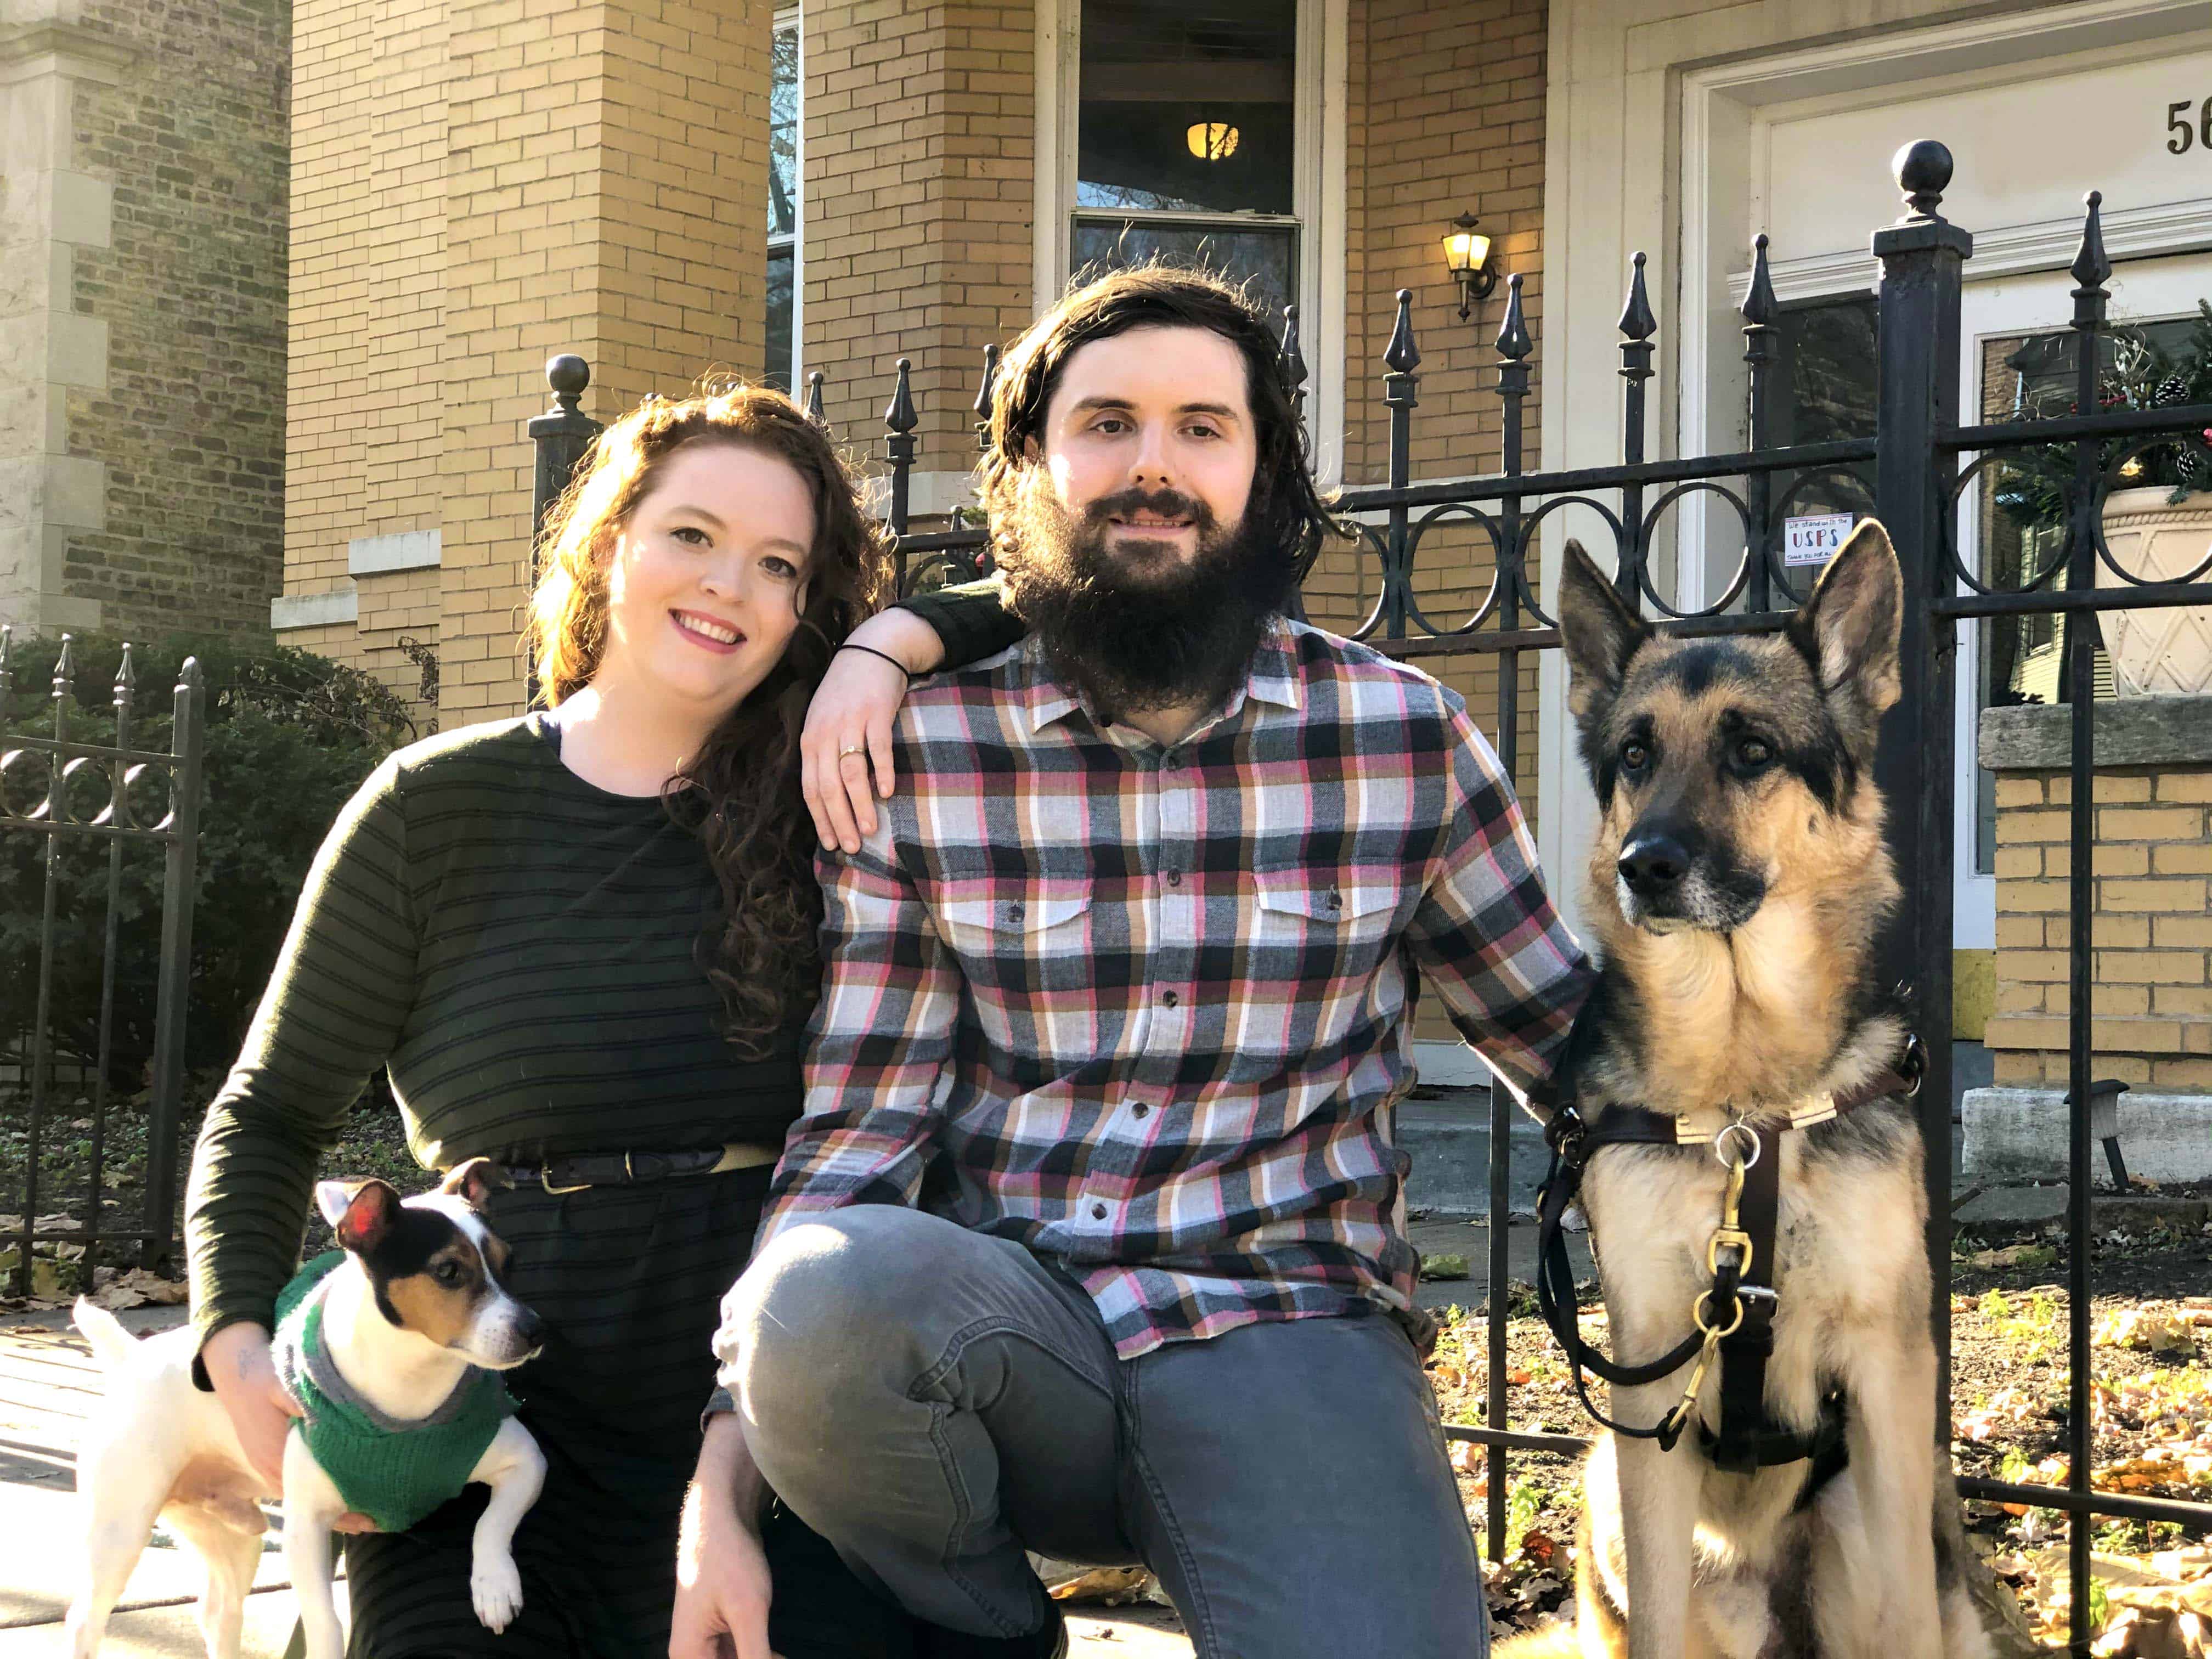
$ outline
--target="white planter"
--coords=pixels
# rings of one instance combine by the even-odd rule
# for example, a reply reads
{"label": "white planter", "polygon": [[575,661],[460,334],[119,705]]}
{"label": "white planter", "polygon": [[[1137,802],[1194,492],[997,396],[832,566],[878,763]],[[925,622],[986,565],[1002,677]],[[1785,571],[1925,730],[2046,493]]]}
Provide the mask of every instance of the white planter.
{"label": "white planter", "polygon": [[[2100,617],[2119,696],[2197,695],[2212,691],[2212,605],[2106,611]],[[2169,487],[2157,486],[2112,492],[2102,511],[2105,538],[2115,563],[2137,579],[2170,582],[2185,577],[2212,556],[2212,493],[2196,492],[2178,504],[2168,504]],[[2100,560],[2098,576],[2101,588],[2128,586]]]}

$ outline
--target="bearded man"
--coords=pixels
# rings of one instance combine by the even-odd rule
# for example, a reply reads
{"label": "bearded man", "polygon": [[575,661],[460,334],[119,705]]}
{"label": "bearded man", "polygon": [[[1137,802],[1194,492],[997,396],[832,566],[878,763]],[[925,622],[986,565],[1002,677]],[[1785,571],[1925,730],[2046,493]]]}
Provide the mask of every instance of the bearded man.
{"label": "bearded man", "polygon": [[1156,268],[1115,274],[1071,295],[1012,348],[996,387],[985,492],[1004,584],[1030,636],[994,659],[916,686],[898,717],[894,744],[908,785],[824,855],[826,987],[811,1031],[806,1113],[790,1133],[753,1262],[726,1299],[716,1346],[736,1410],[711,1424],[679,1630],[717,1629],[740,1659],[765,1656],[765,1584],[743,1524],[768,1488],[919,1620],[921,1654],[1053,1655],[1066,1637],[1024,1553],[1152,1568],[1203,1656],[1243,1659],[1468,1659],[1487,1647],[1480,1573],[1419,1354],[1394,1108],[1410,1087],[1413,968],[1516,1094],[1547,1079],[1592,974],[1547,897],[1515,794],[1457,697],[1422,672],[1284,616],[1297,580],[1331,530],[1267,329],[1236,293],[1206,275]]}

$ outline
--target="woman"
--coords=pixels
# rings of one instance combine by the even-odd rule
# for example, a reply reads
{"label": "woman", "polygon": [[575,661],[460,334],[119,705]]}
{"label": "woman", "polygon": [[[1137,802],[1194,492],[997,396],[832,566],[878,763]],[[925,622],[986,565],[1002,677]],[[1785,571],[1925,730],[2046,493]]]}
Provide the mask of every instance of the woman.
{"label": "woman", "polygon": [[[415,1156],[429,1170],[488,1156],[518,1182],[490,1201],[489,1223],[514,1250],[508,1283],[551,1328],[543,1355],[511,1376],[521,1416],[548,1455],[547,1486],[515,1540],[526,1598],[520,1618],[495,1639],[476,1622],[468,1592],[469,1532],[483,1496],[476,1487],[407,1534],[348,1539],[352,1652],[385,1659],[467,1654],[656,1656],[667,1647],[678,1516],[714,1379],[708,1343],[720,1297],[743,1265],[785,1127],[799,1112],[800,1030],[818,989],[812,827],[798,792],[798,747],[808,695],[881,586],[880,546],[827,439],[778,393],[746,390],[675,403],[651,400],[605,430],[550,525],[547,568],[532,601],[531,637],[549,711],[444,734],[388,758],[343,811],[318,859],[243,1054],[209,1114],[193,1158],[185,1223],[202,1364],[256,1465],[275,1476],[291,1409],[269,1362],[270,1310],[296,1259],[316,1167],[368,1079],[386,1067]],[[783,1516],[769,1526],[778,1652],[791,1659],[915,1652],[903,1617],[867,1594],[823,1542]],[[992,598],[940,599],[939,614],[985,621],[1012,639]]]}

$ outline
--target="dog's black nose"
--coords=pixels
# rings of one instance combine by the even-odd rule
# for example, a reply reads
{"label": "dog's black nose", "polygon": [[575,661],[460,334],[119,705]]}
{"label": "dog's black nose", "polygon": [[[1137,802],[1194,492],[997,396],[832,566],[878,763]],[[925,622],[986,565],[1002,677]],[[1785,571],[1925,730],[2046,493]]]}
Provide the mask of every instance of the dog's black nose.
{"label": "dog's black nose", "polygon": [[545,1336],[545,1326],[541,1317],[533,1310],[526,1310],[517,1322],[517,1332],[521,1340],[532,1347],[542,1347]]}
{"label": "dog's black nose", "polygon": [[1668,890],[1682,879],[1689,867],[1689,855],[1680,842],[1665,834],[1647,834],[1636,836],[1625,847],[1618,860],[1618,872],[1633,892],[1650,898]]}

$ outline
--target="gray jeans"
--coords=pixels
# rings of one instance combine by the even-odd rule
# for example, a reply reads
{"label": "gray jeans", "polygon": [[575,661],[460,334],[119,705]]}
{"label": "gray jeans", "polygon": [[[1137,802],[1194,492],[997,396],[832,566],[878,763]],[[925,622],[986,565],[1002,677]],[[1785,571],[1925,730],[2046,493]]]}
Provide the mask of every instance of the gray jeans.
{"label": "gray jeans", "polygon": [[978,1635],[1014,1637],[1042,1627],[1048,1602],[1023,1551],[1097,1565],[1142,1561],[1161,1577],[1204,1659],[1340,1659],[1360,1653],[1410,1659],[1482,1659],[1488,1644],[1479,1570],[1430,1394],[1410,1340],[1388,1316],[1316,1318],[1243,1327],[1207,1340],[1172,1343],[1127,1363],[1115,1355],[1092,1303],[1022,1246],[899,1206],[846,1208],[784,1232],[754,1261],[725,1305],[725,1370],[763,1474],[792,1510],[921,1618]]}

